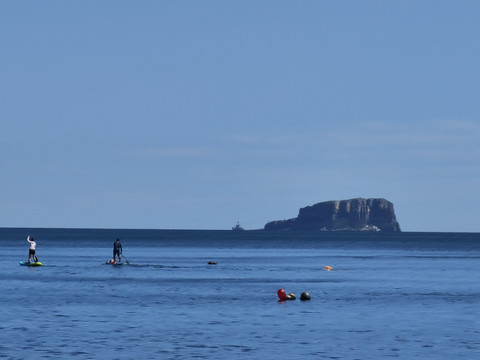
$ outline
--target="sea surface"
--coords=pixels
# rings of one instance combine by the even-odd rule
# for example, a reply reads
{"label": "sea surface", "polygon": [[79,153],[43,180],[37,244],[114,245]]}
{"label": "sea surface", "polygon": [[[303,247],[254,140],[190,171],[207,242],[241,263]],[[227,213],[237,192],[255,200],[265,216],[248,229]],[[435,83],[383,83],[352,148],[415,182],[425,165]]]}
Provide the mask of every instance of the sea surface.
{"label": "sea surface", "polygon": [[[244,231],[34,229],[0,228],[0,358],[13,359],[38,358],[63,359],[301,359],[480,359],[480,234],[440,233],[351,233],[329,232],[303,233]],[[19,266],[19,261],[27,260],[29,245],[26,240],[27,234],[36,237],[38,259],[45,265],[35,268]],[[124,254],[131,265],[125,266],[104,265],[112,257],[112,243],[118,236],[122,241]],[[297,294],[297,300],[278,302],[277,289]],[[310,292],[311,301],[299,301],[301,292]],[[332,271],[324,271],[327,265],[333,267]]]}

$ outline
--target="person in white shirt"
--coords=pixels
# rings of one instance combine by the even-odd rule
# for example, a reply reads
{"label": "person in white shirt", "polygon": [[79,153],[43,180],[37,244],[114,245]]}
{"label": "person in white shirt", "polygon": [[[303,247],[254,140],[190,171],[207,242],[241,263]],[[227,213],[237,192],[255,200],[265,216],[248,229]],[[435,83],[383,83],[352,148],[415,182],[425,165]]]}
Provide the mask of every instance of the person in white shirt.
{"label": "person in white shirt", "polygon": [[33,240],[35,239],[29,235],[27,238],[27,240],[30,244],[28,259],[28,262],[30,262],[30,258],[33,256],[34,263],[35,262],[39,261],[38,260],[35,254],[36,244],[37,243]]}

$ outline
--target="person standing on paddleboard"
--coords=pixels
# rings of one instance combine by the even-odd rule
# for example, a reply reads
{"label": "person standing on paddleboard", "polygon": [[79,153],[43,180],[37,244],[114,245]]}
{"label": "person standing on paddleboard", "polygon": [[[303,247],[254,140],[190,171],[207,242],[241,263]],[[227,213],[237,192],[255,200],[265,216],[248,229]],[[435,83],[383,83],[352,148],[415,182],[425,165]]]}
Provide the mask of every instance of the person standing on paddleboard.
{"label": "person standing on paddleboard", "polygon": [[122,246],[120,241],[121,240],[117,238],[113,244],[113,259],[115,263],[115,259],[116,255],[118,257],[118,261],[121,262]]}
{"label": "person standing on paddleboard", "polygon": [[27,240],[30,244],[29,250],[28,261],[29,263],[30,261],[30,259],[33,255],[33,258],[34,262],[38,262],[36,261],[38,260],[35,254],[36,244],[37,243],[33,240],[35,239],[29,235],[27,238]]}

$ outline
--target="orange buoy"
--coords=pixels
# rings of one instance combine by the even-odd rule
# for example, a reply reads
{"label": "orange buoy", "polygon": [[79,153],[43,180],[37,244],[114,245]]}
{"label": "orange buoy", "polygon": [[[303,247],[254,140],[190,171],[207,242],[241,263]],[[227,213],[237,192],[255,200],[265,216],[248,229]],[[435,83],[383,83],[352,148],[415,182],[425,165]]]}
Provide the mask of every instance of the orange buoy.
{"label": "orange buoy", "polygon": [[325,266],[324,269],[327,271],[331,271],[332,269],[333,268],[329,266]]}

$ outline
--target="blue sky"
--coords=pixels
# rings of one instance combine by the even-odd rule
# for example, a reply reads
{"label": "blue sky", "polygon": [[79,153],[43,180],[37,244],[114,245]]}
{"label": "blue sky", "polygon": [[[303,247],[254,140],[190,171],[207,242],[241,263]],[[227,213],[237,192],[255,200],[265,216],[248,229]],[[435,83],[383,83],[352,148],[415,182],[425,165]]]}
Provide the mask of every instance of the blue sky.
{"label": "blue sky", "polygon": [[1,1],[0,11],[0,227],[70,227],[196,229],[228,229],[238,221],[247,229],[262,228],[267,221],[296,217],[299,208],[322,201],[366,197],[384,197],[394,203],[397,217],[403,231],[454,231],[479,232],[480,176],[480,67],[480,1],[440,1],[59,1]]}

